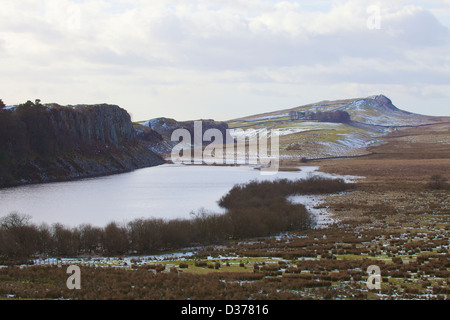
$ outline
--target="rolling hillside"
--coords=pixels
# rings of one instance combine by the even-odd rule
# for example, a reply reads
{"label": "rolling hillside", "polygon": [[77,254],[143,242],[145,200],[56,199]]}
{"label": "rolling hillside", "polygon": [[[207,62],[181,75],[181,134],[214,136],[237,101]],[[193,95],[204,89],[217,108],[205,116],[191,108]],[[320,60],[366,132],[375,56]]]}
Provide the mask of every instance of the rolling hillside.
{"label": "rolling hillside", "polygon": [[[382,95],[370,96],[371,97],[320,102],[272,112],[253,115],[221,122],[212,120],[203,120],[203,129],[214,128],[218,129],[225,135],[226,129],[241,129],[245,132],[228,132],[236,139],[244,133],[247,137],[254,136],[267,129],[270,137],[270,129],[278,130],[280,138],[280,158],[285,161],[296,160],[325,159],[360,156],[371,154],[368,148],[382,143],[387,134],[410,127],[427,126],[441,123],[445,126],[450,125],[450,117],[435,117],[411,113],[397,108],[390,99]],[[163,140],[159,143],[152,145],[152,151],[160,154],[168,160],[170,153],[177,141],[171,141],[171,135],[174,130],[180,128],[185,128],[192,132],[192,121],[182,122],[167,118],[158,118],[133,124],[138,133],[156,132],[162,136]]]}
{"label": "rolling hillside", "polygon": [[[280,155],[282,159],[296,159],[300,158],[313,159],[356,156],[369,154],[367,147],[382,143],[382,138],[387,134],[398,130],[404,127],[411,127],[442,123],[450,123],[450,118],[425,116],[401,110],[394,106],[389,98],[381,95],[363,98],[332,101],[325,101],[283,110],[240,118],[227,121],[230,128],[252,129],[256,131],[263,129],[278,129],[280,134]],[[339,110],[347,112],[350,117],[350,121],[340,122],[327,122],[316,120],[311,120],[308,115],[316,113],[334,112]]]}

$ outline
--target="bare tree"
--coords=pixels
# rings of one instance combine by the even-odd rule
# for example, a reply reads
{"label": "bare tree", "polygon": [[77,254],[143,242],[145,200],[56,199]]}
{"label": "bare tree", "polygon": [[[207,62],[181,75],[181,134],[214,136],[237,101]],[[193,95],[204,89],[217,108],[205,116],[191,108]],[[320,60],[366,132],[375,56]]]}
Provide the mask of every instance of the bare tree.
{"label": "bare tree", "polygon": [[122,254],[126,252],[128,248],[128,234],[126,228],[119,226],[116,222],[111,222],[105,227],[104,232],[104,249],[110,254]]}
{"label": "bare tree", "polygon": [[31,216],[23,214],[19,214],[18,212],[13,212],[0,219],[0,225],[3,229],[8,230],[10,230],[16,228],[20,228],[28,224],[31,218]]}
{"label": "bare tree", "polygon": [[14,212],[0,219],[0,253],[10,257],[21,257],[28,256],[36,252],[38,244],[39,232],[35,225],[28,223],[32,217]]}
{"label": "bare tree", "polygon": [[52,233],[55,244],[56,249],[56,253],[60,255],[67,256],[77,254],[79,249],[79,231],[76,229],[71,230],[59,223],[55,223],[57,224],[52,225]]}

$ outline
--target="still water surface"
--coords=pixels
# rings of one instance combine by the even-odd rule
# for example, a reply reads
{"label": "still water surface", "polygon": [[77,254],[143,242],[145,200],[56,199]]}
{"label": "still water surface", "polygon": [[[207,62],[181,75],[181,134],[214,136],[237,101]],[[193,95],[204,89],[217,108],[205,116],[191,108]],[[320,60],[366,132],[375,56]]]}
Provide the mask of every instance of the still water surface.
{"label": "still water surface", "polygon": [[313,174],[323,174],[315,171],[318,167],[301,167],[302,171],[280,172],[274,175],[261,175],[260,171],[247,166],[233,167],[178,165],[164,165],[136,170],[132,172],[103,177],[64,182],[30,185],[4,189],[0,190],[0,218],[14,211],[32,216],[31,222],[37,224],[46,223],[50,225],[54,223],[61,223],[67,226],[77,226],[83,223],[88,223],[101,227],[112,221],[120,223],[125,223],[137,218],[148,218],[152,217],[168,219],[181,218],[190,218],[190,211],[197,211],[202,208],[213,212],[222,213],[223,209],[217,205],[217,201],[231,189],[235,184],[248,182],[252,180],[271,180],[280,178],[297,179],[303,178]]}

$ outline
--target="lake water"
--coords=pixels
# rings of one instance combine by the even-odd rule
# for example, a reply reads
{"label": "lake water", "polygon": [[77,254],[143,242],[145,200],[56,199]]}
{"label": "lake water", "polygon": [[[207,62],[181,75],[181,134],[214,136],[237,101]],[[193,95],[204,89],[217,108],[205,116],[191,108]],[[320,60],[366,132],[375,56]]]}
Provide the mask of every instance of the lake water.
{"label": "lake water", "polygon": [[135,170],[131,172],[103,177],[64,182],[29,185],[0,190],[0,218],[14,211],[32,216],[31,222],[37,224],[46,223],[50,225],[54,223],[61,223],[67,226],[76,226],[86,223],[102,227],[112,221],[120,223],[125,223],[137,218],[148,218],[152,217],[168,219],[181,218],[190,218],[190,211],[196,211],[202,208],[212,212],[223,213],[222,209],[217,205],[217,201],[231,189],[235,184],[248,182],[253,179],[260,180],[271,180],[280,178],[299,179],[316,174],[327,175],[316,171],[318,167],[301,167],[301,171],[279,172],[274,175],[261,175],[260,171],[254,169],[248,166],[230,167],[220,166],[166,165]]}

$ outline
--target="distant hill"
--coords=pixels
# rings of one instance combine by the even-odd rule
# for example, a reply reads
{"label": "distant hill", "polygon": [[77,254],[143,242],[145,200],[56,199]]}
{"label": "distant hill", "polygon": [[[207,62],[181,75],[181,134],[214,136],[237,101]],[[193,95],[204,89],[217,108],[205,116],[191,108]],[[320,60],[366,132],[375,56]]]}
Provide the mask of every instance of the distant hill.
{"label": "distant hill", "polygon": [[377,95],[364,98],[360,98],[331,101],[325,101],[272,112],[243,117],[227,121],[228,123],[253,121],[262,120],[273,120],[286,117],[291,111],[306,112],[314,112],[321,111],[323,112],[341,110],[348,112],[351,116],[352,120],[368,124],[378,125],[387,127],[416,125],[432,123],[439,121],[440,117],[435,117],[416,114],[402,110],[393,105],[390,99],[383,95]]}
{"label": "distant hill", "polygon": [[[227,121],[230,128],[252,129],[256,131],[264,129],[278,129],[280,134],[280,157],[285,160],[303,158],[308,159],[315,159],[339,157],[358,156],[368,154],[367,147],[381,142],[383,136],[402,127],[419,126],[444,122],[450,123],[450,117],[434,117],[411,113],[397,108],[390,99],[383,95],[377,95],[364,98],[359,98],[330,101],[323,101],[315,103],[277,111],[243,117]],[[332,113],[337,111],[345,111],[350,117],[349,121],[342,122],[322,121],[311,119],[310,115],[320,113]]]}
{"label": "distant hill", "polygon": [[[169,118],[161,117],[133,124],[140,137],[152,131],[158,133],[162,138],[161,142],[152,144],[152,151],[168,156],[174,145],[179,143],[176,141],[171,141],[173,131],[177,129],[185,129],[189,131],[192,139],[191,144],[194,144],[193,138],[194,138],[194,120],[190,121],[179,121]],[[227,134],[228,124],[222,121],[215,121],[211,119],[200,119],[196,121],[201,121],[202,125],[202,133],[209,129],[218,129],[222,134],[224,138]]]}
{"label": "distant hill", "polygon": [[[188,130],[194,137],[194,121],[179,121],[168,118],[158,118],[132,124],[129,114],[119,106],[106,104],[65,106],[54,104],[42,104],[37,100],[16,106],[0,105],[0,187],[31,183],[58,181],[124,172],[139,168],[165,163],[164,158],[169,159],[171,150],[179,141],[171,141],[172,131],[182,128]],[[246,135],[255,135],[264,130],[277,130],[279,134],[281,160],[317,159],[359,156],[370,154],[368,147],[382,143],[385,136],[402,128],[442,124],[446,127],[450,122],[450,117],[434,117],[411,113],[397,108],[390,99],[382,95],[368,97],[321,102],[225,121],[201,120],[203,133],[209,129],[218,129],[225,138],[228,134],[235,138],[240,137],[230,129],[242,129]],[[449,140],[440,142],[450,144]]]}
{"label": "distant hill", "polygon": [[[368,147],[381,143],[383,136],[400,128],[419,126],[441,123],[450,123],[450,117],[436,117],[417,114],[405,111],[396,107],[389,98],[383,95],[376,95],[368,97],[319,102],[276,111],[242,117],[226,121],[203,120],[203,129],[216,128],[222,131],[224,136],[227,129],[243,129],[247,136],[255,135],[264,130],[277,129],[280,135],[280,154],[281,160],[298,159],[315,159],[360,156],[369,154]],[[160,143],[153,144],[152,149],[155,153],[163,154],[166,158],[170,156],[171,149],[178,143],[170,140],[173,130],[180,128],[191,130],[193,121],[180,122],[174,119],[164,118],[156,118],[134,124],[136,130],[143,136],[149,131],[155,131],[161,135],[162,139]],[[230,133],[234,138],[238,138],[237,134]]]}

